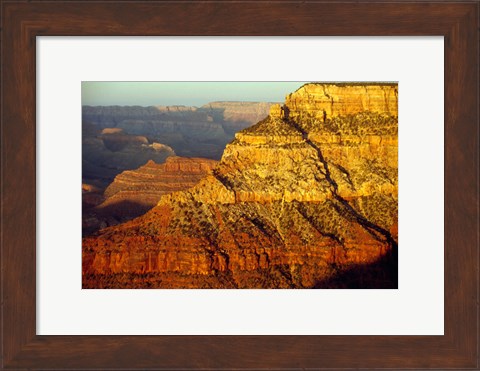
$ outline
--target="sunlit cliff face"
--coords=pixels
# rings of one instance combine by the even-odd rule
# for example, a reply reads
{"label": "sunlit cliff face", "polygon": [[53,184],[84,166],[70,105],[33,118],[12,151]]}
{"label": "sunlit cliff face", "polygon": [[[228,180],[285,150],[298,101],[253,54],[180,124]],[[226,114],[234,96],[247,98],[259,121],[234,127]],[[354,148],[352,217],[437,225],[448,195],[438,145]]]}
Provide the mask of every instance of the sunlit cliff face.
{"label": "sunlit cliff face", "polygon": [[99,235],[83,240],[83,287],[245,288],[294,288],[339,287],[391,288],[397,285],[398,145],[397,84],[329,84],[313,83],[305,85],[287,97],[284,105],[271,106],[270,117],[236,134],[235,139],[227,145],[219,164],[195,186],[187,190],[163,196],[156,207],[143,216],[122,225],[103,230]]}

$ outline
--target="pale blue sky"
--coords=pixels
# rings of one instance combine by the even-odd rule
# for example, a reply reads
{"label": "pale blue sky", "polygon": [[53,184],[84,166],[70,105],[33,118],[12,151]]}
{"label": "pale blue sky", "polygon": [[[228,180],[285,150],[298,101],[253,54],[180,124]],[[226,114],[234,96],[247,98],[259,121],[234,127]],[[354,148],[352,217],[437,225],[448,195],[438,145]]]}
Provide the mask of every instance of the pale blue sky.
{"label": "pale blue sky", "polygon": [[286,95],[294,91],[305,83],[303,82],[97,82],[83,81],[82,86],[82,105],[96,106],[101,105],[138,105],[142,106],[159,105],[182,105],[201,106],[209,102],[218,101],[248,101],[283,102]]}

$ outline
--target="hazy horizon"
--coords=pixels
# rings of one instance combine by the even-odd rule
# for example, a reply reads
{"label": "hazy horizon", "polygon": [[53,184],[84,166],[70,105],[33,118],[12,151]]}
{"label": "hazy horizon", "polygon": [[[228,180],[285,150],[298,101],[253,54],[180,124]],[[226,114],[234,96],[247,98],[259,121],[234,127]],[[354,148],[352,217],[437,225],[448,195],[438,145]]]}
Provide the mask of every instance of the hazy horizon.
{"label": "hazy horizon", "polygon": [[211,102],[220,101],[265,102],[283,102],[286,95],[294,91],[306,82],[116,82],[82,81],[82,106],[166,106],[179,105],[199,107]]}

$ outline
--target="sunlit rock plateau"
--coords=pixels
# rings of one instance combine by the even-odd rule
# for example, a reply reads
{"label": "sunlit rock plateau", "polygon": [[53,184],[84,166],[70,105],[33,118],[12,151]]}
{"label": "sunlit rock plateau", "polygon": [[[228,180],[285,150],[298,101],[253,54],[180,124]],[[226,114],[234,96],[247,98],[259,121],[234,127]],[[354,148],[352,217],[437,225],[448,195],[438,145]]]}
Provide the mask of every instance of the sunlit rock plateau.
{"label": "sunlit rock plateau", "polygon": [[83,288],[397,288],[398,224],[398,126],[397,83],[309,83],[287,96],[284,105],[271,105],[269,116],[252,126],[237,133],[234,140],[227,144],[219,163],[192,188],[162,196],[158,204],[145,214],[126,223],[104,229],[97,234],[83,239]]}

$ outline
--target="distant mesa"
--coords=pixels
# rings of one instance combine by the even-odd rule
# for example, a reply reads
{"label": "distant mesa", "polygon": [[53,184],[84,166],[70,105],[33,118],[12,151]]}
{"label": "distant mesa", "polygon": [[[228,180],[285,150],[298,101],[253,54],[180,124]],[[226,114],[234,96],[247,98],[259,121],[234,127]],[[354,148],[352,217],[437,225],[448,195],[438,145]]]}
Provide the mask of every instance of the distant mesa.
{"label": "distant mesa", "polygon": [[152,106],[148,107],[132,106],[82,106],[82,119],[85,125],[92,125],[104,131],[100,134],[121,134],[121,133],[146,137],[150,143],[154,142],[163,143],[171,146],[178,155],[188,157],[203,157],[215,159],[220,159],[224,147],[233,137],[234,133],[247,127],[266,117],[268,114],[271,103],[263,102],[211,102],[201,107],[179,106]]}
{"label": "distant mesa", "polygon": [[163,112],[175,113],[184,112],[194,112],[198,110],[198,108],[196,107],[191,106],[177,105],[166,106],[156,105],[158,106],[154,106],[158,111]]}
{"label": "distant mesa", "polygon": [[100,137],[104,144],[107,149],[113,152],[117,152],[122,150],[131,145],[148,145],[149,143],[148,139],[144,136],[124,134],[122,129],[114,128],[104,128]]}
{"label": "distant mesa", "polygon": [[126,133],[123,129],[110,127],[94,130],[90,124],[89,129],[89,133],[82,136],[82,177],[89,181],[102,179],[103,181],[108,183],[112,181],[115,176],[124,170],[137,168],[151,159],[156,162],[161,163],[165,161],[167,157],[176,155],[175,151],[169,146],[165,144],[154,142],[150,142],[145,136]]}
{"label": "distant mesa", "polygon": [[123,129],[119,128],[105,128],[101,131],[101,135],[118,134],[123,134]]}

